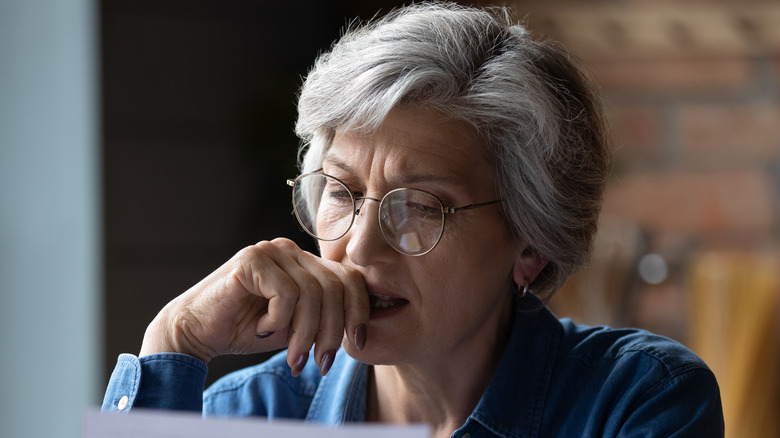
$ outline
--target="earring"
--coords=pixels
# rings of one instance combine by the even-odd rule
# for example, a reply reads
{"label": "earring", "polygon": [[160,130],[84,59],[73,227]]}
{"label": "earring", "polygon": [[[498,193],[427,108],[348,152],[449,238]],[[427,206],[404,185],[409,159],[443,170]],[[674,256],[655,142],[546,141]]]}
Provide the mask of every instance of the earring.
{"label": "earring", "polygon": [[524,283],[522,287],[518,284],[518,291],[517,291],[520,298],[524,298],[527,294],[529,290],[529,286],[528,279],[524,277]]}

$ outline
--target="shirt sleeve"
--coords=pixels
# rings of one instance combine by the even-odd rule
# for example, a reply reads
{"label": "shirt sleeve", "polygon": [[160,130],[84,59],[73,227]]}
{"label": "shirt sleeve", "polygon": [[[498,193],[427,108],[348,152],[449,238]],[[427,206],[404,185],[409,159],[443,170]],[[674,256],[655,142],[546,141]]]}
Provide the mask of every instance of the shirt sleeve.
{"label": "shirt sleeve", "polygon": [[102,405],[102,412],[127,412],[133,408],[141,408],[198,411],[202,411],[203,393],[207,371],[207,365],[198,359],[187,355],[171,353],[163,353],[145,356],[140,358],[130,354],[123,354],[119,356],[116,366],[110,378]]}
{"label": "shirt sleeve", "polygon": [[619,434],[620,438],[637,436],[650,437],[723,437],[725,432],[719,388],[714,375],[707,369],[692,369],[677,376],[669,381],[665,382],[648,395],[633,412]]}

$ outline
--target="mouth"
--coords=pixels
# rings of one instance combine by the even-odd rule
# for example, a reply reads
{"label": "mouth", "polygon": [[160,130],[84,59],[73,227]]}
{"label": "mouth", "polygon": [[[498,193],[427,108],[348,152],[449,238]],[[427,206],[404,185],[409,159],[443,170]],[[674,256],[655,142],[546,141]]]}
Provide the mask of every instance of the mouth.
{"label": "mouth", "polygon": [[370,294],[369,296],[370,310],[370,318],[372,319],[389,316],[398,312],[409,303],[408,300],[381,295]]}

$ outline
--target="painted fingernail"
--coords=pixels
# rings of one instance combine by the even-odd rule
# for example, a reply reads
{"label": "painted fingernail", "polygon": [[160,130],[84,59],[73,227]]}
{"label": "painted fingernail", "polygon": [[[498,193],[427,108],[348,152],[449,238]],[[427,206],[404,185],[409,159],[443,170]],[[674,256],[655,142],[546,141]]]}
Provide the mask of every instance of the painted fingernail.
{"label": "painted fingernail", "polygon": [[274,331],[270,332],[260,332],[256,334],[256,338],[259,339],[263,339],[267,338],[271,336],[276,332]]}
{"label": "painted fingernail", "polygon": [[330,369],[333,363],[335,356],[336,350],[329,350],[324,353],[321,359],[320,372],[322,376],[326,375]]}
{"label": "painted fingernail", "polygon": [[308,352],[300,355],[294,364],[291,370],[293,377],[296,377],[300,375],[308,360]]}
{"label": "painted fingernail", "polygon": [[365,324],[361,324],[356,327],[354,334],[354,339],[355,345],[358,350],[363,350],[365,346],[366,340],[366,336],[367,328]]}

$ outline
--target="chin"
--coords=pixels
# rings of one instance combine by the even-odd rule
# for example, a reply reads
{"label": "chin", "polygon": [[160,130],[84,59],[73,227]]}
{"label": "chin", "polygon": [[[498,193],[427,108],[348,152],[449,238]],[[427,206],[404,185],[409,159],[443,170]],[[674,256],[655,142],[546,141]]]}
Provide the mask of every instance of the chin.
{"label": "chin", "polygon": [[359,350],[353,345],[345,339],[342,345],[343,348],[348,355],[359,362],[371,365],[394,365],[399,363],[399,353],[394,349],[385,347],[376,343],[372,347],[370,337],[367,341],[366,347],[362,350]]}

